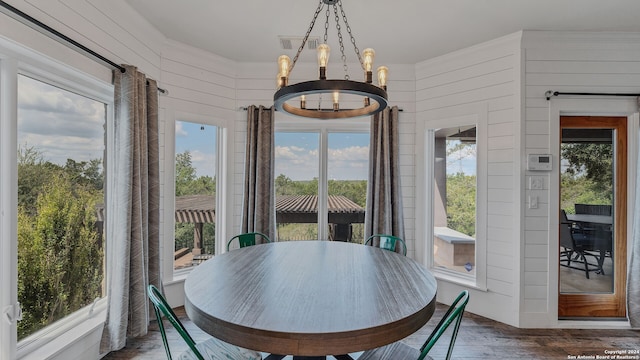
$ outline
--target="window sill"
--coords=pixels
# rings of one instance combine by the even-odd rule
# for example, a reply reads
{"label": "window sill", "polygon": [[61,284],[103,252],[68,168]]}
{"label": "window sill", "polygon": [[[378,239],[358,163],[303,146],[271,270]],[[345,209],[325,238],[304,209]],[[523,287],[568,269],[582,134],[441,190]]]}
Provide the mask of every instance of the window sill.
{"label": "window sill", "polygon": [[[17,354],[17,358],[23,360],[49,359],[54,358],[62,353],[72,345],[82,342],[82,339],[99,328],[102,328],[106,317],[106,298],[102,298],[91,305],[85,307],[44,329],[22,340],[18,345]],[[92,344],[82,344],[89,347]]]}
{"label": "window sill", "polygon": [[462,286],[469,289],[473,289],[484,292],[486,292],[489,290],[484,286],[479,286],[476,281],[475,277],[463,274],[448,270],[432,268],[431,270],[434,276],[437,280]]}

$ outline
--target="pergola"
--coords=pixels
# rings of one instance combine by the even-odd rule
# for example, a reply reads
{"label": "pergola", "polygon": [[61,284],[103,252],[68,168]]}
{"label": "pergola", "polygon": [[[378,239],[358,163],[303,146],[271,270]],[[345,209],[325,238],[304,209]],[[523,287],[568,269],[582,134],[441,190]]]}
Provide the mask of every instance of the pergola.
{"label": "pergola", "polygon": [[[176,197],[175,210],[175,223],[194,223],[194,241],[192,255],[200,255],[202,247],[202,230],[205,223],[215,223],[215,195],[187,195]],[[328,221],[331,226],[330,240],[351,241],[351,223],[364,223],[365,209],[343,195],[328,195]],[[314,195],[278,195],[276,199],[276,222],[281,223],[316,223],[318,218],[318,197]],[[104,207],[101,203],[97,208],[98,224],[102,225],[104,217]]]}

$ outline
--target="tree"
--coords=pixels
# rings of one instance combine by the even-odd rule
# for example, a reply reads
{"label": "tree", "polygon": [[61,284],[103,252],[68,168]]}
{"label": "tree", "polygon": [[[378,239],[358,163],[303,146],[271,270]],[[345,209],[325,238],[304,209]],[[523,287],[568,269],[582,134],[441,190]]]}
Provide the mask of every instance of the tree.
{"label": "tree", "polygon": [[23,309],[23,320],[18,323],[18,336],[21,338],[73,312],[90,303],[102,294],[102,247],[95,227],[96,217],[95,206],[97,201],[101,196],[89,187],[83,187],[73,183],[69,174],[61,172],[41,188],[35,206],[36,217],[26,211],[24,206],[19,206],[18,217],[18,297]]}
{"label": "tree", "polygon": [[468,175],[458,172],[459,173],[447,175],[447,196],[446,200],[447,206],[447,225],[448,227],[473,237],[475,237],[476,209],[476,175]]}
{"label": "tree", "polygon": [[[216,184],[216,180],[210,176],[198,176],[197,172],[192,163],[190,151],[176,154],[175,165],[176,169],[175,174],[175,196],[196,195],[215,195]],[[186,248],[192,249],[194,238],[194,224],[190,223],[175,223],[175,250]],[[202,244],[204,253],[209,254],[214,254],[215,238],[215,223],[208,223],[203,225]]]}
{"label": "tree", "polygon": [[590,182],[594,191],[610,194],[612,200],[613,193],[612,189],[613,181],[613,146],[609,144],[585,143],[563,143],[561,147],[561,154],[562,158],[568,164],[564,171],[575,178],[583,177]]}
{"label": "tree", "polygon": [[192,164],[190,151],[186,151],[176,155],[175,166],[175,196],[187,195],[189,191],[189,187],[190,183],[196,179],[196,171]]}

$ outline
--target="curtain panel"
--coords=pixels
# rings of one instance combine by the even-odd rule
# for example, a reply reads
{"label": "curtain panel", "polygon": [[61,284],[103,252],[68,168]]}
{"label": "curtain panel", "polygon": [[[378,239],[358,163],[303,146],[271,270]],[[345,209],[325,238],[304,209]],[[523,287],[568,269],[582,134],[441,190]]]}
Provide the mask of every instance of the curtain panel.
{"label": "curtain panel", "polygon": [[276,222],[274,165],[275,161],[274,136],[274,108],[257,107],[253,105],[248,107],[247,114],[247,133],[245,157],[244,186],[244,194],[242,214],[242,233],[253,232],[261,232],[274,241],[276,236]]}
{"label": "curtain panel", "polygon": [[[393,235],[404,239],[405,235],[404,230],[403,207],[400,179],[398,125],[398,107],[394,106],[386,109],[372,117],[370,135],[369,166],[365,220],[365,239],[374,234],[384,234]],[[396,251],[402,251],[401,244],[396,244]],[[375,242],[373,246],[379,246]]]}
{"label": "curtain panel", "polygon": [[108,301],[107,316],[100,348],[101,354],[125,347],[127,337],[136,337],[146,334],[149,321],[149,301],[147,295],[148,284],[153,284],[162,289],[160,266],[159,231],[159,159],[158,136],[158,91],[156,82],[147,78],[134,67],[125,65],[126,70],[123,74],[118,70],[114,70],[114,124],[111,138],[107,139],[111,156],[107,157],[106,231],[109,239],[106,244],[106,287]]}

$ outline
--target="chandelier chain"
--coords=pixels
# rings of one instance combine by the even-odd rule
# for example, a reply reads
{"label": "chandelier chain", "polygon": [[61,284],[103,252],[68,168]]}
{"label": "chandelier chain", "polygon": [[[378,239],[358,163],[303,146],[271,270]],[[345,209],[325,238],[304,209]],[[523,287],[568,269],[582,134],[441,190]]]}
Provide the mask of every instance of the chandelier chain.
{"label": "chandelier chain", "polygon": [[351,43],[353,44],[354,50],[357,56],[363,70],[365,69],[363,60],[361,56],[359,48],[357,47],[355,39],[353,35],[345,13],[343,8],[342,5],[342,0],[338,0],[338,4],[340,8],[342,17],[344,22],[347,29],[348,35],[349,33]]}
{"label": "chandelier chain", "polygon": [[341,59],[343,63],[343,69],[345,74],[344,78],[345,80],[349,80],[348,69],[345,52],[344,51],[344,43],[341,31],[341,28],[339,20],[340,20],[338,14],[337,6],[335,3],[333,6],[334,10],[336,25],[337,32],[340,48],[341,55]]}
{"label": "chandelier chain", "polygon": [[331,7],[327,6],[326,13],[326,18],[324,26],[325,29],[324,34],[324,39],[323,37],[324,44],[327,44],[328,38],[329,19],[330,15],[330,8]]}
{"label": "chandelier chain", "polygon": [[309,28],[308,29],[298,50],[295,56],[289,69],[290,73],[293,69],[298,59],[306,44],[312,30],[315,24],[315,22],[324,5],[322,1],[322,0],[319,3],[318,7],[315,12]]}

